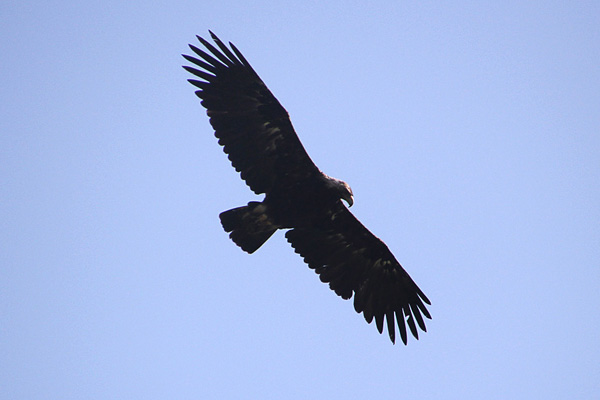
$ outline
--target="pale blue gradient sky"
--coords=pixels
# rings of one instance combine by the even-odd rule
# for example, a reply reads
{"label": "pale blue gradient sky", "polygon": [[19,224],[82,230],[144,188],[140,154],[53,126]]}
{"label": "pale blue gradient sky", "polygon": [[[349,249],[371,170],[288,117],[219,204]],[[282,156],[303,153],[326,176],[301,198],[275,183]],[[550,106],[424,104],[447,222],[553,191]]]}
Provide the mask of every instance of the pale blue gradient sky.
{"label": "pale blue gradient sky", "polygon": [[[597,399],[600,394],[600,8],[597,2],[380,2],[368,5],[349,2],[214,2],[16,1],[0,4],[0,183],[0,388],[6,399],[252,399],[363,398],[460,399]],[[255,199],[225,159],[181,65],[189,42],[210,30],[238,46],[288,111],[311,158],[328,174],[349,182],[355,193],[354,213],[388,245],[433,303],[427,331],[419,341],[393,346],[302,263],[279,233],[252,257],[236,248],[219,226],[217,213]]]}

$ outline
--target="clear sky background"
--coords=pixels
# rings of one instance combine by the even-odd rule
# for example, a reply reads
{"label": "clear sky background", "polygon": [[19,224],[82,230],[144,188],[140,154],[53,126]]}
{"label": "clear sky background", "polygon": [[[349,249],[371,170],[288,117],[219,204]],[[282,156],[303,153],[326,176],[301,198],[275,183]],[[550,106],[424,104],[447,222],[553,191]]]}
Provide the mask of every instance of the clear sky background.
{"label": "clear sky background", "polygon": [[[549,2],[349,2],[185,1],[131,2],[105,1],[4,1],[0,8],[0,397],[7,399],[399,399],[599,399],[600,391],[600,3],[593,1]],[[280,232],[251,257],[238,249],[221,229],[217,213],[256,199],[231,167],[218,146],[180,58],[197,34],[207,36],[207,29],[236,44],[288,111],[309,154],[322,170],[351,184],[356,199],[352,212],[388,246],[433,303],[427,333],[407,345],[393,345],[331,290],[295,255]]]}

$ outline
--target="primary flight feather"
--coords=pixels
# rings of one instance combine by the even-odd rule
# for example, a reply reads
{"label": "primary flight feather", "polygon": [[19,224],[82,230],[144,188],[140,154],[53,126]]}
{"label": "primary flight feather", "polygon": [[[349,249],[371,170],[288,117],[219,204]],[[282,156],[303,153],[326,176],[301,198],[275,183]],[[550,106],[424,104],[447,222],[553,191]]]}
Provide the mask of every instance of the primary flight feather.
{"label": "primary flight feather", "polygon": [[345,300],[354,296],[354,309],[363,315],[369,324],[375,319],[377,329],[382,333],[385,321],[390,339],[395,343],[396,323],[403,343],[407,343],[407,326],[414,337],[418,339],[418,328],[426,332],[424,317],[431,319],[425,304],[432,304],[395,258],[386,245],[359,222],[341,200],[352,206],[353,194],[348,184],[326,175],[317,168],[308,155],[295,132],[287,112],[266,86],[238,49],[231,43],[227,46],[210,31],[216,47],[205,39],[198,37],[205,50],[189,45],[195,56],[182,55],[194,66],[183,67],[197,78],[188,81],[199,89],[195,92],[206,110],[218,141],[234,167],[255,194],[265,194],[264,200],[226,211],[220,214],[221,224],[232,240],[246,252],[253,253],[278,229],[288,229],[285,236],[294,249],[331,289]]}

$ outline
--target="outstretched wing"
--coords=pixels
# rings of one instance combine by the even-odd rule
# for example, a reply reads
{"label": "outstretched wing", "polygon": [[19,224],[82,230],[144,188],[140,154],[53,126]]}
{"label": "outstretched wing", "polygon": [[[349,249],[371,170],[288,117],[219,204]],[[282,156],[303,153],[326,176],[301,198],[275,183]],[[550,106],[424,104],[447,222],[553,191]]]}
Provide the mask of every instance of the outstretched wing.
{"label": "outstretched wing", "polygon": [[407,324],[414,337],[418,339],[417,325],[421,330],[426,331],[423,315],[430,320],[431,316],[424,303],[431,304],[429,300],[398,262],[384,243],[361,224],[351,212],[340,203],[337,209],[331,214],[332,218],[317,227],[292,229],[286,233],[286,237],[296,252],[302,256],[307,264],[320,276],[321,281],[328,282],[331,289],[344,299],[350,299],[354,293],[354,307],[357,312],[362,312],[368,324],[375,318],[378,331],[382,333],[385,318],[390,339],[395,343],[395,318],[403,343],[407,343]]}
{"label": "outstretched wing", "polygon": [[184,58],[199,68],[184,66],[186,70],[202,80],[190,79],[189,82],[200,89],[195,94],[202,100],[201,104],[205,107],[215,134],[232,164],[253,191],[258,194],[267,193],[275,186],[302,179],[319,172],[317,168],[309,157],[296,134],[286,111],[270,91],[237,48],[230,42],[231,50],[211,32],[210,33],[218,49],[198,35],[198,39],[210,54],[190,44],[191,49],[199,58],[183,55]]}

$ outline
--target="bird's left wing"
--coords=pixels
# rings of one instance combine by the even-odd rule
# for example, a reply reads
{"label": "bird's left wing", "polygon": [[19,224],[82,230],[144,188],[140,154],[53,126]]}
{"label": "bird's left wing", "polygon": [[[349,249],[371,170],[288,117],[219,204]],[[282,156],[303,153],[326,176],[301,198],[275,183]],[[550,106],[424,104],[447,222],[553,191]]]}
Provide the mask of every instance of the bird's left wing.
{"label": "bird's left wing", "polygon": [[340,203],[329,219],[318,226],[309,228],[296,228],[288,231],[285,236],[296,252],[302,256],[307,264],[320,276],[321,281],[328,283],[331,289],[344,299],[350,299],[354,293],[354,307],[357,312],[362,312],[368,324],[374,319],[381,334],[385,317],[390,340],[395,343],[395,318],[403,343],[407,343],[407,324],[414,337],[418,339],[417,325],[421,330],[426,331],[423,315],[430,320],[431,316],[424,303],[431,304],[429,300],[398,262],[385,244],[358,221],[346,207]]}

